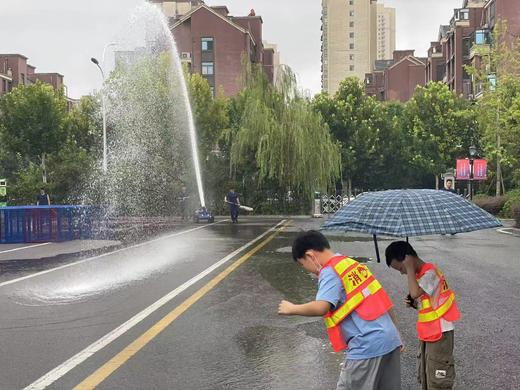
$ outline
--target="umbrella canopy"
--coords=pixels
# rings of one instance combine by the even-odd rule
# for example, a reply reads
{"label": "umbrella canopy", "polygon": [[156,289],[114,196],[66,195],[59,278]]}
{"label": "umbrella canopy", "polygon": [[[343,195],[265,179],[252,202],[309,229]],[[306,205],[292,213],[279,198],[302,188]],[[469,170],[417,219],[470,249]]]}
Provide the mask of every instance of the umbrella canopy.
{"label": "umbrella canopy", "polygon": [[392,190],[367,193],[363,194],[342,208],[322,226],[321,230],[354,231],[375,235],[385,235],[403,237],[439,234],[454,234],[503,226],[499,220],[479,207],[460,196],[446,191],[423,189],[417,190]]}

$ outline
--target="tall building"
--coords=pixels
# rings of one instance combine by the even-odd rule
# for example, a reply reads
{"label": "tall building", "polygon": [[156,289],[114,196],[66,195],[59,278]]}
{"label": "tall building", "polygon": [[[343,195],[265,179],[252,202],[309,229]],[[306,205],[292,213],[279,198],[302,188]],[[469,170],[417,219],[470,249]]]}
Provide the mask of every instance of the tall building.
{"label": "tall building", "polygon": [[382,57],[392,58],[392,53],[395,46],[395,11],[380,6],[381,18],[378,18],[378,7],[377,0],[322,0],[322,90],[334,94],[338,89],[341,82],[347,77],[355,76],[363,81],[365,75],[373,70],[375,62],[378,57],[378,47],[381,48]]}
{"label": "tall building", "polygon": [[281,64],[280,59],[280,54],[278,50],[278,44],[273,44],[266,41],[263,42],[264,48],[264,68],[267,74],[269,79],[272,80],[273,84],[276,85],[277,81],[278,72]]}
{"label": "tall building", "polygon": [[247,16],[232,16],[226,6],[207,6],[204,1],[196,0],[149,0],[158,5],[168,19],[171,31],[176,42],[182,61],[187,65],[190,72],[201,74],[208,82],[214,94],[221,89],[226,96],[235,96],[240,90],[240,80],[243,69],[243,58],[246,57],[251,63],[262,65],[270,81],[273,82],[276,74],[276,62],[279,55],[276,46],[270,45],[265,48],[262,40],[263,32],[263,23],[262,16],[257,16],[253,8]]}
{"label": "tall building", "polygon": [[382,4],[377,4],[377,60],[385,60],[392,59],[393,53],[396,47],[396,22],[395,9],[386,7]]}

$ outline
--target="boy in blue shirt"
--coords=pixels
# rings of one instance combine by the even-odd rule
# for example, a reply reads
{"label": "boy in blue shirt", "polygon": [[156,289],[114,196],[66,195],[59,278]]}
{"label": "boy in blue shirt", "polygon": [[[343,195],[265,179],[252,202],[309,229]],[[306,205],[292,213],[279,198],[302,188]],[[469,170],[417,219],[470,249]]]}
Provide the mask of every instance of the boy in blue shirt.
{"label": "boy in blue shirt", "polygon": [[284,300],[280,303],[278,313],[282,315],[324,316],[331,343],[335,350],[346,349],[346,357],[337,386],[337,390],[349,389],[356,390],[397,390],[401,389],[400,364],[400,352],[401,340],[395,325],[395,316],[389,299],[379,283],[367,267],[351,259],[333,253],[327,240],[319,231],[308,231],[299,235],[293,243],[292,252],[293,259],[301,265],[306,271],[319,275],[318,290],[316,300],[303,304],[294,304]]}

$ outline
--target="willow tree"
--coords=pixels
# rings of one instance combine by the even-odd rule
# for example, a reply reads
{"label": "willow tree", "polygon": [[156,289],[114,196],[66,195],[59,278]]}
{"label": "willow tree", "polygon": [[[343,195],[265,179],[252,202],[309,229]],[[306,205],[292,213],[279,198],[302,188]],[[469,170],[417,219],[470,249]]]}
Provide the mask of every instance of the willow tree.
{"label": "willow tree", "polygon": [[266,185],[274,186],[284,193],[290,192],[299,194],[305,198],[310,198],[314,191],[325,190],[340,177],[341,165],[339,146],[332,139],[328,128],[320,114],[313,110],[308,99],[298,90],[294,73],[287,67],[282,67],[277,76],[278,81],[274,86],[269,83],[265,74],[260,67],[246,65],[243,77],[244,88],[235,101],[235,106],[238,113],[236,132],[233,136],[231,151],[231,162],[235,168],[240,169],[252,163],[256,170],[254,174],[258,186],[265,188]]}

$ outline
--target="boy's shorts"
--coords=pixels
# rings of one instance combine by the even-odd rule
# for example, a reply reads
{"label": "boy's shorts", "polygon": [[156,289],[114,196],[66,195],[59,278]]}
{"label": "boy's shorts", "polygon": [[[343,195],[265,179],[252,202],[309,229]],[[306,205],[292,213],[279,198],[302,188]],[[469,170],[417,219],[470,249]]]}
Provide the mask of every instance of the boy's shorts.
{"label": "boy's shorts", "polygon": [[422,386],[422,390],[452,389],[455,381],[455,372],[453,352],[454,342],[454,331],[443,332],[443,337],[439,340],[435,342],[427,342],[421,341],[418,356],[418,381]]}
{"label": "boy's shorts", "polygon": [[355,360],[346,360],[341,372],[337,385],[337,390],[401,390],[400,359],[400,347],[385,355],[369,359]]}

